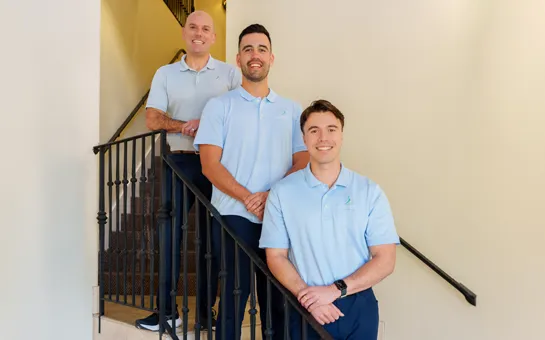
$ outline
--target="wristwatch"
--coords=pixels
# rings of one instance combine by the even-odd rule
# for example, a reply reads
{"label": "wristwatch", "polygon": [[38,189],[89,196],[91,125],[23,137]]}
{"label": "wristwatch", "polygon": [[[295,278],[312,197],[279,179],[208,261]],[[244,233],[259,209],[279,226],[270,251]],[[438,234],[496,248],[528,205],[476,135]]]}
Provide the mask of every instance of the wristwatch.
{"label": "wristwatch", "polygon": [[341,294],[339,298],[343,298],[346,296],[347,292],[347,286],[344,280],[338,280],[334,282],[335,286],[340,290]]}

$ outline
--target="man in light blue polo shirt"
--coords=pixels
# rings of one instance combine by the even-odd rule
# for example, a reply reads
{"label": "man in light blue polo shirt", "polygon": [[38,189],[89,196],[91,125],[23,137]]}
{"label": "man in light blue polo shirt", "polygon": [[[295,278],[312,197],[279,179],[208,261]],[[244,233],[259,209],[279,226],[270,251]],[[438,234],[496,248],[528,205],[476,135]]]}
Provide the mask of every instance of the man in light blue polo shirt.
{"label": "man in light blue polo shirt", "polygon": [[[240,74],[236,68],[211,57],[209,51],[215,40],[214,26],[211,16],[202,11],[195,11],[188,16],[183,32],[187,53],[180,62],[164,66],[158,69],[153,79],[146,108],[146,120],[148,128],[152,130],[168,130],[167,140],[172,154],[172,158],[184,171],[186,176],[209,198],[211,197],[211,184],[202,173],[200,159],[193,146],[194,137],[199,128],[200,119],[204,107],[208,100],[239,86],[241,81]],[[199,253],[201,278],[197,292],[200,297],[199,315],[195,317],[202,327],[206,327],[210,315],[213,329],[215,325],[212,308],[215,303],[216,294],[212,294],[212,300],[207,302],[207,263],[205,259],[206,247],[202,246]],[[181,181],[177,178],[175,197],[176,206],[175,219],[177,226],[174,233],[176,255],[180,253],[183,198]],[[136,327],[153,331],[159,331],[159,317],[156,312],[147,317],[136,321]],[[167,293],[172,289],[172,275],[174,275],[177,283],[180,275],[180,256],[176,256],[175,273],[171,272],[171,257],[167,255]],[[171,300],[168,296],[165,304],[168,322],[174,313],[177,327],[182,323],[176,306],[171,306]],[[207,240],[206,209],[201,209],[199,230],[202,239]],[[212,292],[217,292],[218,273],[214,263],[210,282]],[[166,254],[171,254],[172,237],[171,228],[167,224],[166,233]],[[194,195],[188,190],[188,206],[190,209],[195,200]],[[171,178],[167,178],[167,186],[172,187]],[[157,294],[157,306],[159,306],[159,298]]]}
{"label": "man in light blue polo shirt", "polygon": [[[299,301],[335,339],[360,340],[376,340],[378,331],[378,305],[371,287],[392,273],[395,265],[396,247],[399,241],[390,207],[386,196],[377,184],[343,166],[340,161],[344,115],[328,101],[320,100],[315,102],[302,113],[300,122],[305,142],[310,155],[310,163],[306,168],[291,175],[274,185],[268,197],[259,247],[266,248],[268,266],[277,279],[297,297]],[[292,340],[301,339],[301,319],[291,312],[290,329]],[[307,339],[319,339],[318,335],[309,327]]]}
{"label": "man in light blue polo shirt", "polygon": [[[243,73],[242,86],[209,101],[204,110],[199,130],[195,139],[195,146],[200,149],[203,172],[213,184],[212,203],[235,234],[265,260],[265,253],[258,246],[265,203],[271,185],[289,173],[304,168],[308,162],[308,157],[299,126],[301,107],[294,102],[281,97],[269,88],[267,76],[274,59],[271,49],[270,35],[262,25],[254,24],[243,30],[239,37],[239,51],[237,55],[237,62]],[[243,251],[239,251],[240,300],[239,323],[235,324],[235,300],[233,296],[235,277],[234,240],[228,235],[225,239],[225,251],[227,268],[226,287],[226,296],[221,296],[215,339],[232,340],[239,334],[250,289],[250,260]],[[273,289],[272,319],[273,339],[283,339],[283,310],[281,293]],[[262,325],[263,339],[267,338],[265,332],[267,304],[267,281],[264,274],[256,269],[256,283]],[[212,228],[214,256],[218,263],[221,259],[221,226],[214,218]],[[224,330],[226,335],[225,339],[220,338]],[[227,312],[222,315],[223,307]]]}

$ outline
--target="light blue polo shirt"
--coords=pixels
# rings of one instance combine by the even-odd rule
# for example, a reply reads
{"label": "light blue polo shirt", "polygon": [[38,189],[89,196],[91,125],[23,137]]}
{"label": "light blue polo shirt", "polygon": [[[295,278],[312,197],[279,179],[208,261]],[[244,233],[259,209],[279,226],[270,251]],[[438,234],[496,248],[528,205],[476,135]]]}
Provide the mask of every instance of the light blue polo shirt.
{"label": "light blue polo shirt", "polygon": [[[238,182],[252,193],[260,192],[269,190],[272,185],[283,177],[292,166],[292,154],[306,150],[300,128],[300,116],[302,112],[301,106],[293,101],[279,96],[272,89],[266,98],[255,98],[240,86],[234,90],[212,99],[208,102],[204,110],[194,144],[196,149],[203,144],[217,145],[223,149],[221,163],[234,177]],[[243,203],[220,191],[214,185],[212,196],[212,203],[221,215],[234,215],[241,216],[255,223],[260,223],[256,216],[247,211]]]}
{"label": "light blue polo shirt", "polygon": [[[153,79],[146,107],[154,108],[165,112],[173,119],[184,121],[200,118],[205,105],[209,99],[222,94],[239,86],[241,82],[241,74],[235,67],[210,57],[206,66],[198,72],[190,68],[185,61],[187,55],[184,55],[179,63],[175,63],[163,66],[157,70]],[[172,150],[183,150],[192,151],[194,138],[177,133],[168,133],[167,140]]]}
{"label": "light blue polo shirt", "polygon": [[289,249],[289,258],[304,281],[311,286],[331,284],[337,280],[346,278],[370,260],[369,246],[388,244],[399,244],[399,238],[397,234],[390,206],[386,196],[377,184],[343,166],[336,182],[331,188],[321,182],[311,173],[310,162],[307,167],[290,175],[273,186],[268,197],[264,218],[260,243],[260,248],[276,248]]}

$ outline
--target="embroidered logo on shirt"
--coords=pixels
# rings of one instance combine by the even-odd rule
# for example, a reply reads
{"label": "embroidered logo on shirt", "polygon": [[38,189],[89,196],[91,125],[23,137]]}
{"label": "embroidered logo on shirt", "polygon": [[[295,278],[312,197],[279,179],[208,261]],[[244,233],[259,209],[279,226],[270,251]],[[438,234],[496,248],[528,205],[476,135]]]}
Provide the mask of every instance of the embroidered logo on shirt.
{"label": "embroidered logo on shirt", "polygon": [[350,196],[348,196],[347,201],[346,200],[345,205],[351,205],[352,203]]}

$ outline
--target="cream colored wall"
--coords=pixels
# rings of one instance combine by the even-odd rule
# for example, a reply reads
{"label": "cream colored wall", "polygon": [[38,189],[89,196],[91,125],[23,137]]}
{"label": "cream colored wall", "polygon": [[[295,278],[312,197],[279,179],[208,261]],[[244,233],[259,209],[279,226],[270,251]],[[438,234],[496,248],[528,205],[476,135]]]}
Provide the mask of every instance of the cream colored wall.
{"label": "cream colored wall", "polygon": [[0,39],[3,53],[0,64],[3,123],[0,128],[0,143],[2,150],[0,209],[1,222],[0,263],[2,302],[0,310],[0,340],[33,338],[47,340],[92,339],[92,286],[96,284],[97,272],[97,162],[91,148],[99,139],[100,13],[100,0],[75,1],[53,0],[0,1]]}
{"label": "cream colored wall", "polygon": [[432,0],[402,1],[364,1],[348,0],[337,2],[306,0],[229,0],[227,16],[227,61],[234,62],[238,34],[246,25],[256,22],[264,24],[271,31],[276,61],[270,75],[274,89],[307,105],[313,99],[322,97],[332,100],[347,116],[343,162],[380,183],[390,198],[400,234],[443,268],[478,294],[478,307],[469,306],[462,296],[400,247],[396,273],[377,287],[382,318],[386,323],[385,340],[470,340],[545,339],[543,324],[545,320],[545,221],[542,213],[545,188],[545,120],[543,94],[545,74],[545,2],[537,0],[505,1],[436,1]]}
{"label": "cream colored wall", "polygon": [[[100,140],[104,142],[110,138],[150,87],[152,78],[157,68],[169,62],[178,50],[184,47],[181,32],[181,27],[165,4],[159,0],[102,0],[101,45],[101,65]],[[135,127],[138,132],[146,132],[145,125]]]}
{"label": "cream colored wall", "polygon": [[195,0],[195,9],[205,11],[210,14],[213,18],[215,27],[216,36],[216,40],[215,44],[211,47],[210,54],[215,58],[219,60],[225,61],[226,56],[225,52],[226,48],[225,44],[226,40],[226,11],[223,9],[222,0]]}

